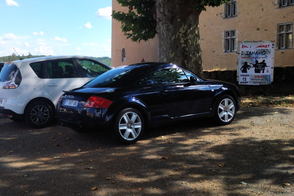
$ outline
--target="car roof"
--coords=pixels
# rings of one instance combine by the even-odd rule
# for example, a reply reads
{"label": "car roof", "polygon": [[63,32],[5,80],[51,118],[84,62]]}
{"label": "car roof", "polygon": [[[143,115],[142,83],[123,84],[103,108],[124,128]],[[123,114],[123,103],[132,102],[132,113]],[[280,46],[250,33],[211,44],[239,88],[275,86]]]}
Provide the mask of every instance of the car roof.
{"label": "car roof", "polygon": [[151,67],[155,67],[168,64],[169,63],[163,62],[142,62],[144,63],[139,63],[127,65],[130,67],[132,66],[141,67],[145,67],[146,66]]}
{"label": "car roof", "polygon": [[116,69],[125,69],[132,70],[132,74],[133,73],[137,75],[145,74],[147,72],[151,71],[155,69],[171,66],[175,65],[173,64],[172,64],[161,62],[147,62],[145,63],[140,63],[127,65],[123,65],[119,66],[113,68]]}
{"label": "car roof", "polygon": [[78,55],[63,55],[59,56],[51,56],[37,57],[25,59],[12,61],[12,62],[17,64],[19,63],[28,62],[28,63],[41,61],[50,60],[67,59],[74,58],[87,59],[91,59],[97,61],[106,66],[110,67],[110,66],[98,60],[97,58],[88,56]]}
{"label": "car roof", "polygon": [[128,76],[128,77],[123,79],[122,82],[126,82],[126,83],[130,82],[129,78],[137,79],[141,77],[146,74],[146,73],[151,72],[157,69],[167,68],[168,67],[175,66],[180,67],[176,65],[171,63],[159,62],[146,62],[144,63],[133,64],[123,67],[120,68],[125,69],[131,69],[132,71]]}
{"label": "car roof", "polygon": [[165,67],[171,65],[169,66],[173,66],[174,64],[163,62],[146,62],[142,63],[132,64],[124,67],[130,69],[135,69],[136,71],[145,72],[143,71],[148,71],[162,67]]}
{"label": "car roof", "polygon": [[103,86],[105,82],[105,79],[108,79],[113,77],[122,76],[117,79],[110,82],[111,84],[107,83],[108,87],[117,87],[128,86],[132,85],[132,83],[146,74],[147,74],[155,70],[164,68],[172,66],[176,66],[177,65],[161,62],[147,62],[143,63],[139,63],[135,64],[118,66],[111,70],[102,74],[90,82],[88,87],[95,86],[98,84],[102,84],[102,88],[107,86]]}

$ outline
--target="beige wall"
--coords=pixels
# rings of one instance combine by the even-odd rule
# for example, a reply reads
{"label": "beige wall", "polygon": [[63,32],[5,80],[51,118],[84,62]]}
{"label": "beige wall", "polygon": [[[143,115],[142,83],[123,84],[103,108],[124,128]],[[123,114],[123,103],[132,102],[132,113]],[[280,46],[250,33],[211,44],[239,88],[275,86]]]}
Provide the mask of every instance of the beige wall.
{"label": "beige wall", "polygon": [[[111,64],[114,68],[115,67],[122,65],[126,65],[141,62],[143,58],[146,62],[151,62],[158,61],[157,55],[158,51],[158,39],[156,38],[152,40],[150,40],[146,42],[143,41],[139,42],[133,42],[129,39],[126,39],[126,37],[123,33],[121,29],[121,25],[118,21],[114,20],[112,20],[112,43]],[[113,10],[117,11],[121,10],[122,11],[129,11],[125,8],[123,8],[118,4],[116,0],[112,0],[112,6]],[[125,62],[122,62],[122,49],[125,48],[125,52],[126,56]]]}
{"label": "beige wall", "polygon": [[[236,49],[238,41],[271,41],[276,42],[277,32],[277,23],[284,23],[293,22],[294,18],[294,6],[290,6],[282,8],[278,8],[277,4],[277,0],[237,0],[237,17],[231,18],[224,18],[224,5],[214,8],[208,7],[206,11],[201,13],[200,20],[200,28],[201,42],[203,66],[204,70],[236,70],[237,66],[237,52],[231,53],[224,53],[224,30],[236,29]],[[158,46],[157,48],[158,37],[148,42],[134,43],[126,39],[121,30],[120,25],[117,21],[113,21],[112,26],[112,66],[141,62],[143,57],[146,61],[157,61]],[[294,49],[290,49],[280,50],[276,49],[274,59],[275,57],[274,65],[275,67],[294,66]],[[121,62],[121,52],[122,48],[126,48],[126,62]],[[113,0],[113,9],[118,11],[122,9],[115,0]]]}
{"label": "beige wall", "polygon": [[[239,41],[271,41],[276,42],[277,32],[277,24],[280,23],[293,22],[294,16],[294,6],[291,6],[282,8],[278,8],[277,4],[277,0],[237,0],[237,17],[224,19],[223,16],[224,10],[224,6],[213,8],[209,7],[206,12],[202,12],[200,19],[200,29],[203,65],[204,70],[222,69],[235,70],[237,65],[237,53],[224,53],[224,30],[236,29],[236,36],[237,38],[236,43]],[[294,53],[294,49],[279,50],[275,49],[274,64],[275,67],[294,65],[293,59]]]}

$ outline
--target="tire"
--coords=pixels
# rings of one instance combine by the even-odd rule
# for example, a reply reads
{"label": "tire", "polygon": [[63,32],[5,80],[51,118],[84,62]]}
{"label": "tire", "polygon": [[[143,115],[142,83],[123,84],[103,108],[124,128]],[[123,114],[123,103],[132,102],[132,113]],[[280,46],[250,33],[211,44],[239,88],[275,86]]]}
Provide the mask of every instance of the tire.
{"label": "tire", "polygon": [[127,108],[121,111],[120,111],[115,121],[114,126],[114,134],[115,138],[125,144],[133,144],[137,142],[142,135],[144,131],[145,122],[143,117],[139,111],[135,109],[131,108]]}
{"label": "tire", "polygon": [[51,122],[53,118],[53,110],[51,106],[51,105],[46,102],[42,101],[37,101],[30,103],[27,108],[25,114],[25,119],[26,123],[34,128],[43,128],[48,126]]}
{"label": "tire", "polygon": [[215,111],[215,119],[218,124],[222,125],[226,125],[231,123],[235,117],[236,113],[236,103],[234,99],[230,96],[228,95],[224,95],[222,96],[221,96],[217,103]]}

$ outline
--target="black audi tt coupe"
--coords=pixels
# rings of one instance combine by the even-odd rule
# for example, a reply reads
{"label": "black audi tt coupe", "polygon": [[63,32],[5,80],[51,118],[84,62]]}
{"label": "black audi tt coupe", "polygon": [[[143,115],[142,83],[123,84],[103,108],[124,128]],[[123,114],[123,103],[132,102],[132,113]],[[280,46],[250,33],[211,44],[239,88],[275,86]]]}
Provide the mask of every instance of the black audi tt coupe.
{"label": "black audi tt coupe", "polygon": [[218,81],[206,80],[199,77],[190,71],[174,64],[162,63],[142,63],[126,66],[121,66],[106,72],[83,86],[66,92],[59,99],[57,110],[57,118],[62,126],[70,127],[74,130],[79,131],[93,131],[108,130],[112,131],[112,135],[120,141],[127,144],[134,144],[142,135],[147,126],[159,125],[171,121],[203,117],[211,118],[221,125],[225,125],[232,122],[239,108],[240,98],[240,94],[238,89],[234,84]]}

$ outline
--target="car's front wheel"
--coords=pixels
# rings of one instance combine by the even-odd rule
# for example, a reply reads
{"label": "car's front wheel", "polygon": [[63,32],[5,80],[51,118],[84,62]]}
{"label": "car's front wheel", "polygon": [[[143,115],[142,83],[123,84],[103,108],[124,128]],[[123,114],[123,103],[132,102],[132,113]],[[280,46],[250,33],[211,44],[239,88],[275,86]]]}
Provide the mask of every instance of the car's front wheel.
{"label": "car's front wheel", "polygon": [[218,123],[222,125],[226,125],[231,123],[233,120],[236,114],[236,103],[234,99],[229,95],[223,95],[219,100],[217,103],[215,112],[215,118],[217,122]]}
{"label": "car's front wheel", "polygon": [[143,133],[144,129],[144,119],[140,112],[138,110],[131,108],[126,108],[119,113],[115,121],[114,126],[114,134],[117,139],[126,144],[133,144],[137,142],[140,137]]}
{"label": "car's front wheel", "polygon": [[30,103],[27,108],[25,114],[25,122],[34,128],[43,128],[49,125],[51,122],[53,118],[53,110],[51,106],[47,102],[41,101],[37,101]]}

